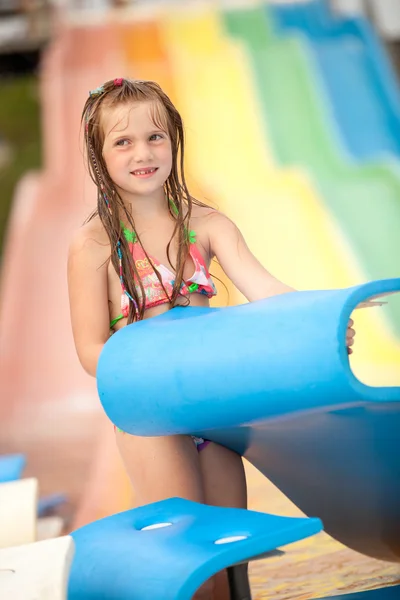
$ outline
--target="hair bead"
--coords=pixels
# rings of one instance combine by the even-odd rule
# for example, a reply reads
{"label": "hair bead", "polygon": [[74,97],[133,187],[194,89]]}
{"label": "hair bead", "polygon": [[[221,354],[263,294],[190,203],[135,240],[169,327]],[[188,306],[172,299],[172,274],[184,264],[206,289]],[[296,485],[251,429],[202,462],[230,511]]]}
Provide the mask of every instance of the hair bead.
{"label": "hair bead", "polygon": [[96,89],[89,91],[89,95],[91,98],[99,96],[103,94],[105,90],[105,89],[103,85],[101,85],[96,88]]}

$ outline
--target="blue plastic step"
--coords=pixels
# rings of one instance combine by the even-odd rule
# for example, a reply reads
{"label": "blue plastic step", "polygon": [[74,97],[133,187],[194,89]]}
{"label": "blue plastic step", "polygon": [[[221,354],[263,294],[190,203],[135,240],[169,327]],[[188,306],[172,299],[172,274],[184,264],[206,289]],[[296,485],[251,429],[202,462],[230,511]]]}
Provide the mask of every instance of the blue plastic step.
{"label": "blue plastic step", "polygon": [[238,563],[250,561],[280,546],[294,542],[317,533],[323,528],[319,519],[281,517],[242,509],[226,508],[203,505],[179,498],[173,498],[111,516],[88,525],[72,533],[76,549],[69,581],[68,600],[145,600],[149,599],[178,600],[189,600],[200,586],[217,572]]}

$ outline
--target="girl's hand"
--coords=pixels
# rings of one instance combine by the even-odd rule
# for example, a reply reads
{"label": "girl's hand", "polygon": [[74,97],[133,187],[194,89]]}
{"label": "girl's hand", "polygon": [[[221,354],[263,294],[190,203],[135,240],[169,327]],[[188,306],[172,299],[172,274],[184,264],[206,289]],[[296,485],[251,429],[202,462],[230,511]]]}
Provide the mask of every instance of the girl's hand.
{"label": "girl's hand", "polygon": [[[352,354],[353,350],[351,347],[354,343],[355,330],[353,328],[354,323],[352,319],[350,319],[347,329],[346,336],[346,343],[348,354]],[[388,303],[380,300],[375,300],[375,298],[380,298],[377,296],[370,299],[362,302],[355,308],[358,309],[367,308],[386,305]]]}
{"label": "girl's hand", "polygon": [[354,343],[355,330],[353,328],[354,323],[352,319],[350,319],[348,325],[346,335],[346,343],[348,354],[352,354],[353,353],[353,349],[351,347]]}

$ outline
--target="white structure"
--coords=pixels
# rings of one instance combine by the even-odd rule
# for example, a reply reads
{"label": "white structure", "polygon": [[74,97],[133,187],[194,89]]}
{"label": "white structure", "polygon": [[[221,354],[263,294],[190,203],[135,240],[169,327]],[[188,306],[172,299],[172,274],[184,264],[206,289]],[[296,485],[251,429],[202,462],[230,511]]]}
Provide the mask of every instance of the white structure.
{"label": "white structure", "polygon": [[331,0],[332,7],[344,14],[359,14],[361,13],[368,14],[373,20],[383,37],[394,40],[400,38],[400,0]]}
{"label": "white structure", "polygon": [[66,600],[68,578],[74,550],[73,540],[71,536],[64,536],[54,540],[38,542],[0,550],[0,597],[4,600]]}
{"label": "white structure", "polygon": [[365,0],[331,0],[331,4],[334,9],[344,14],[350,15],[359,14],[363,13],[365,9]]}
{"label": "white structure", "polygon": [[[30,478],[0,484],[0,548],[25,544],[36,541],[37,537],[37,512],[38,490],[38,481],[34,478]],[[1,598],[5,597],[0,595]]]}

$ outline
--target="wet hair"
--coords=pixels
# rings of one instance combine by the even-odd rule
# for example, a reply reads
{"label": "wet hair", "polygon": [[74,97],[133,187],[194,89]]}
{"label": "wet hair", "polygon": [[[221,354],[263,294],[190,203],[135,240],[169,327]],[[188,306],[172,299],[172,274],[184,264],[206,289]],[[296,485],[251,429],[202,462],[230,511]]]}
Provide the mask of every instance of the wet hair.
{"label": "wet hair", "polygon": [[[87,163],[90,175],[97,187],[97,207],[88,220],[98,215],[110,240],[111,248],[111,261],[121,281],[123,290],[130,300],[128,323],[143,319],[146,299],[144,289],[127,241],[122,233],[121,218],[126,219],[140,244],[140,239],[132,216],[124,204],[108,172],[103,156],[104,132],[101,122],[102,110],[134,102],[146,102],[150,104],[151,117],[156,127],[167,133],[171,141],[172,155],[172,169],[164,185],[166,201],[171,214],[175,220],[175,226],[170,240],[167,246],[167,254],[171,267],[170,252],[171,243],[176,237],[178,250],[175,270],[176,274],[172,292],[170,296],[166,292],[160,275],[154,266],[154,270],[169,300],[170,307],[174,306],[180,293],[185,263],[189,253],[189,244],[188,233],[193,203],[202,206],[206,205],[191,197],[186,184],[184,172],[184,130],[181,116],[169,98],[156,82],[121,78],[108,81],[91,92],[85,104],[82,115],[82,122],[85,126],[84,138]],[[147,251],[143,248],[148,259]]]}

